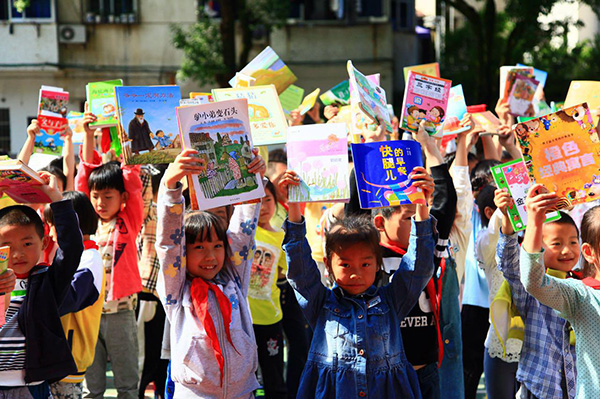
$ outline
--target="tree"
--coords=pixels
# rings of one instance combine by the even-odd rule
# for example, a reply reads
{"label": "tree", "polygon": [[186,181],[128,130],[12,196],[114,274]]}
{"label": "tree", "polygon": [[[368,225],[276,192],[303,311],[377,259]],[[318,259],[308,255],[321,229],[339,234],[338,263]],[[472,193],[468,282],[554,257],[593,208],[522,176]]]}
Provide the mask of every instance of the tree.
{"label": "tree", "polygon": [[[289,2],[277,0],[219,0],[221,19],[217,20],[207,15],[201,7],[203,2],[199,2],[198,22],[186,30],[176,25],[171,26],[174,47],[184,51],[184,58],[180,69],[178,73],[181,78],[189,78],[195,80],[202,85],[216,83],[223,87],[227,86],[227,82],[242,68],[247,64],[252,46],[253,35],[269,35],[273,29],[283,26],[289,13]],[[236,28],[240,28],[241,48],[239,52],[236,46]]]}
{"label": "tree", "polygon": [[[499,80],[499,66],[510,65],[520,62],[532,63],[541,70],[543,66],[534,62],[545,58],[536,57],[538,51],[551,52],[554,45],[551,39],[565,34],[568,29],[575,27],[580,21],[571,21],[567,19],[548,24],[538,23],[539,16],[549,14],[557,0],[506,0],[504,11],[498,12],[496,0],[476,0],[473,6],[473,1],[461,0],[445,0],[445,4],[453,7],[466,18],[467,24],[446,35],[442,60],[445,75],[464,85],[470,103],[481,102],[493,106],[498,98]],[[600,0],[585,0],[581,2],[588,4],[596,11],[600,8]],[[572,52],[565,44],[561,51],[565,54]],[[562,75],[572,73],[567,70],[554,71]],[[558,78],[549,73],[549,80]]]}

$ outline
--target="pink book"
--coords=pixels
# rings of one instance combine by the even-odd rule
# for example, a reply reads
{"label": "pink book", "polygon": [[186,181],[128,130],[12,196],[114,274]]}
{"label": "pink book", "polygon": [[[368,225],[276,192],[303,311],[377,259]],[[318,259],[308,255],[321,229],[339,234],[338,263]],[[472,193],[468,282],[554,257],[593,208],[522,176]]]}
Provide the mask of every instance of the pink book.
{"label": "pink book", "polygon": [[533,105],[533,101],[539,82],[532,78],[517,74],[515,80],[508,98],[509,112],[513,115],[518,116],[531,117],[535,117],[535,110]]}
{"label": "pink book", "polygon": [[67,105],[69,98],[69,93],[60,88],[48,86],[42,86],[40,90],[38,113],[38,121],[41,129],[46,131],[47,134],[53,134],[62,132],[66,128],[67,122]]}
{"label": "pink book", "polygon": [[448,80],[418,73],[413,71],[409,71],[407,83],[405,90],[402,111],[400,126],[404,130],[416,132],[421,121],[425,119],[425,129],[431,135],[435,135],[437,131],[442,132],[439,128],[443,125],[452,82]]}

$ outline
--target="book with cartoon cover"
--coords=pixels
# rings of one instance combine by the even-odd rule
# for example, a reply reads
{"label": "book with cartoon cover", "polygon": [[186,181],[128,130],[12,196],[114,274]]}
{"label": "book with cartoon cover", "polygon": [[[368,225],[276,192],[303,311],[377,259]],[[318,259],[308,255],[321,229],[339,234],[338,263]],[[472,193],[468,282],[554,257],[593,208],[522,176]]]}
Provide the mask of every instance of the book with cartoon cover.
{"label": "book with cartoon cover", "polygon": [[8,196],[18,203],[49,203],[53,201],[39,188],[45,183],[38,173],[22,162],[18,160],[5,160],[0,162],[0,189]]}
{"label": "book with cartoon cover", "polygon": [[516,116],[531,117],[535,116],[535,110],[533,102],[534,98],[539,82],[533,78],[531,78],[518,74],[517,74],[508,97],[508,101],[509,111],[512,115]]}
{"label": "book with cartoon cover", "polygon": [[403,74],[406,83],[408,79],[408,73],[411,71],[434,77],[441,77],[440,72],[439,63],[435,62],[435,63],[422,64],[418,65],[408,66],[403,68]]}
{"label": "book with cartoon cover", "polygon": [[[451,88],[446,111],[446,115],[444,123],[441,128],[444,135],[452,135],[461,133],[470,129],[470,126],[461,127],[460,122],[467,112],[467,107],[462,86],[463,85],[458,85]],[[439,133],[435,134],[439,136]]]}
{"label": "book with cartoon cover", "polygon": [[351,98],[351,102],[356,102],[360,108],[372,121],[384,126],[388,132],[392,132],[391,120],[387,108],[387,102],[385,90],[378,85],[374,83],[354,67],[351,61],[347,61],[347,67],[349,78],[349,82]]}
{"label": "book with cartoon cover", "polygon": [[91,127],[99,128],[116,126],[118,123],[116,113],[116,102],[115,98],[114,87],[123,85],[122,79],[118,79],[114,80],[97,82],[91,82],[86,85],[86,95],[90,112],[94,114],[97,118],[96,122],[90,123]]}
{"label": "book with cartoon cover", "polygon": [[[564,103],[561,108],[566,108],[586,102],[591,111],[598,109],[600,106],[600,81],[571,81]],[[600,114],[596,115],[592,114],[596,127],[598,124]]]}
{"label": "book with cartoon cover", "polygon": [[[268,46],[239,72],[245,75],[252,77],[256,79],[254,85],[257,86],[273,84],[276,88],[279,95],[298,79],[290,69],[280,58],[270,46]],[[236,80],[235,77],[228,82],[233,88]]]}

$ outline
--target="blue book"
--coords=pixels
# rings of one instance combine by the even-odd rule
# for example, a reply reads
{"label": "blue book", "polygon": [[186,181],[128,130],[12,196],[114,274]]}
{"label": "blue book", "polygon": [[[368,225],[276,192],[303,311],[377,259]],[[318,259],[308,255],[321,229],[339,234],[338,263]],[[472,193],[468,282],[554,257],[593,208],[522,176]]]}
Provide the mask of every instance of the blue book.
{"label": "blue book", "polygon": [[360,205],[364,209],[377,208],[410,204],[425,204],[425,196],[421,189],[415,187],[408,177],[412,170],[417,166],[423,166],[421,146],[417,141],[409,140],[405,141],[390,141],[354,144],[351,145]]}

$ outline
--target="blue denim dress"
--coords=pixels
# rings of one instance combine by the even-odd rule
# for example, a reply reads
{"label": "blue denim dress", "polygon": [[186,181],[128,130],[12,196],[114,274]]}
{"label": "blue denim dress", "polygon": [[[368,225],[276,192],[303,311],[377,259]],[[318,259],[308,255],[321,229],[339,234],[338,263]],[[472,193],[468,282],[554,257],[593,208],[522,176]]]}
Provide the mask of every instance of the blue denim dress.
{"label": "blue denim dress", "polygon": [[412,223],[409,248],[391,282],[386,286],[379,288],[372,286],[363,294],[350,296],[337,286],[330,290],[321,284],[320,274],[311,254],[311,249],[305,237],[305,225],[285,221],[286,233],[283,246],[287,256],[288,266],[287,277],[295,291],[300,305],[308,322],[314,330],[314,334],[307,362],[301,380],[297,398],[400,398],[404,399],[421,398],[417,375],[405,356],[400,327],[400,323],[416,303],[421,293],[433,272],[433,251],[436,240],[435,233],[435,219]]}

